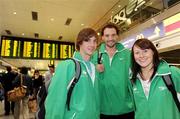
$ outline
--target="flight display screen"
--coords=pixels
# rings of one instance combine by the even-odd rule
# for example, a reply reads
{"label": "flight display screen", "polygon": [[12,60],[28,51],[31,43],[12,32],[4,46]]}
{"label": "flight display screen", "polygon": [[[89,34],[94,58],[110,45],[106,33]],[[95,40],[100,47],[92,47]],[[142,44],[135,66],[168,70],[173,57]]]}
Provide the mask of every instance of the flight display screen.
{"label": "flight display screen", "polygon": [[3,39],[1,41],[1,56],[10,57],[20,57],[21,42],[17,40]]}
{"label": "flight display screen", "polygon": [[53,59],[61,60],[63,59],[72,57],[75,47],[74,48],[74,43],[63,42],[53,41],[42,40],[38,40],[23,38],[19,38],[6,36],[2,36],[1,39],[1,57],[12,58],[17,58],[42,59],[46,59],[55,60]]}

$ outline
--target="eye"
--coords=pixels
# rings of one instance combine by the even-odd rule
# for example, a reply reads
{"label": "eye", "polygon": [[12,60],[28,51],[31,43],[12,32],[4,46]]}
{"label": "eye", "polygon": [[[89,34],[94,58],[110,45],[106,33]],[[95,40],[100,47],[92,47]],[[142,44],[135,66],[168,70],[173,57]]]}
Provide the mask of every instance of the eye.
{"label": "eye", "polygon": [[109,37],[108,33],[107,35],[106,33],[105,37]]}
{"label": "eye", "polygon": [[137,51],[135,51],[134,54],[136,54],[136,55],[140,53]]}
{"label": "eye", "polygon": [[117,34],[112,34],[112,37],[115,37],[116,35]]}
{"label": "eye", "polygon": [[145,49],[144,51],[145,53],[148,52],[148,49]]}

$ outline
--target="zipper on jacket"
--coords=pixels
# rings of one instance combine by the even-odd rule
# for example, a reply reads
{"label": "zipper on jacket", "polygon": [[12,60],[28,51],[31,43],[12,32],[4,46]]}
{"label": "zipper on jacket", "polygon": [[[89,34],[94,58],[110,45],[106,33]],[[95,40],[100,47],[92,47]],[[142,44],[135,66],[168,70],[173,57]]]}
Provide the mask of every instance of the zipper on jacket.
{"label": "zipper on jacket", "polygon": [[[104,52],[108,55],[109,58],[109,64],[111,68],[111,64],[112,64],[113,59],[116,53],[117,54],[117,52],[120,52],[116,50],[115,53],[113,54],[112,58],[110,58],[109,54],[107,53],[107,51]],[[111,60],[110,60],[111,59]]]}
{"label": "zipper on jacket", "polygon": [[72,117],[72,119],[75,119],[76,113],[75,111]]}

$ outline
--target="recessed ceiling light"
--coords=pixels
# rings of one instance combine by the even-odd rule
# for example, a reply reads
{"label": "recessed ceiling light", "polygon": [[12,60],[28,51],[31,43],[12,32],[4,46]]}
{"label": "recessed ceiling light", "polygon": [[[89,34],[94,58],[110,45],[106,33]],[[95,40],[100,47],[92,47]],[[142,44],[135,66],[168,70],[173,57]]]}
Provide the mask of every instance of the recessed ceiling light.
{"label": "recessed ceiling light", "polygon": [[111,12],[114,13],[114,11]]}
{"label": "recessed ceiling light", "polygon": [[23,37],[25,34],[26,33],[22,33]]}
{"label": "recessed ceiling light", "polygon": [[122,5],[118,5],[119,9],[121,6]]}
{"label": "recessed ceiling light", "polygon": [[50,38],[50,36],[47,37]]}
{"label": "recessed ceiling light", "polygon": [[49,20],[54,21],[54,18],[52,18]]}
{"label": "recessed ceiling light", "polygon": [[12,13],[15,15],[18,13],[14,12]]}
{"label": "recessed ceiling light", "polygon": [[100,36],[100,33],[98,31],[97,35]]}
{"label": "recessed ceiling light", "polygon": [[81,25],[82,26],[84,26],[83,22]]}

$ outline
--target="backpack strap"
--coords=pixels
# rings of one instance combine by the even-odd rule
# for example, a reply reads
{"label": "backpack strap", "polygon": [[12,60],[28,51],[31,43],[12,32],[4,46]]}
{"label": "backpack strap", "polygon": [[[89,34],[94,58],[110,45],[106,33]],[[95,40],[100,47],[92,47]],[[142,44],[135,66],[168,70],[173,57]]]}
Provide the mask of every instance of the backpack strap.
{"label": "backpack strap", "polygon": [[162,76],[163,80],[166,85],[168,89],[171,93],[173,97],[175,103],[180,113],[180,103],[177,97],[177,93],[174,86],[172,79],[170,74],[168,75],[164,75]]}
{"label": "backpack strap", "polygon": [[98,51],[98,57],[97,58],[98,64],[102,64],[101,57],[102,59],[102,54],[104,53],[100,53],[99,48]]}
{"label": "backpack strap", "polygon": [[66,103],[67,105],[68,110],[70,110],[70,103],[72,92],[74,88],[80,77],[81,73],[81,67],[79,61],[76,60],[72,58],[70,58],[75,64],[75,75],[72,79],[67,87],[68,90]]}

